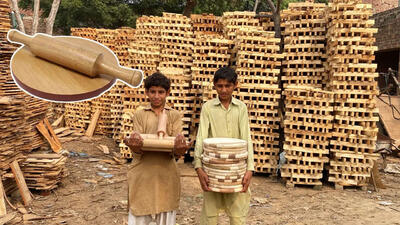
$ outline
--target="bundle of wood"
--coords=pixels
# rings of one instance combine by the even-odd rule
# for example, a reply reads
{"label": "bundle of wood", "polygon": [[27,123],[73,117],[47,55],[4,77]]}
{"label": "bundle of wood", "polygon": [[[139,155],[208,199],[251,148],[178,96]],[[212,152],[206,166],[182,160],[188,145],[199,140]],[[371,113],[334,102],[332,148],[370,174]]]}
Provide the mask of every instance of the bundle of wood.
{"label": "bundle of wood", "polygon": [[65,165],[67,157],[60,154],[54,153],[36,153],[32,154],[28,154],[26,157],[26,160],[21,163],[21,169],[24,175],[27,184],[29,188],[39,190],[51,190],[57,187],[62,178],[68,175]]}
{"label": "bundle of wood", "polygon": [[344,186],[367,186],[374,162],[379,157],[375,152],[378,129],[376,122],[380,119],[377,115],[378,110],[376,106],[375,97],[379,92],[375,78],[379,76],[376,72],[377,65],[373,63],[376,48],[374,35],[378,29],[372,28],[374,21],[369,19],[372,14],[372,7],[368,4],[362,4],[362,0],[332,0],[328,7],[328,20],[327,42],[329,77],[328,88],[335,93],[335,103],[334,110],[335,118],[333,126],[333,136],[331,142],[331,157],[329,173],[329,181],[334,182],[336,187],[340,189]]}

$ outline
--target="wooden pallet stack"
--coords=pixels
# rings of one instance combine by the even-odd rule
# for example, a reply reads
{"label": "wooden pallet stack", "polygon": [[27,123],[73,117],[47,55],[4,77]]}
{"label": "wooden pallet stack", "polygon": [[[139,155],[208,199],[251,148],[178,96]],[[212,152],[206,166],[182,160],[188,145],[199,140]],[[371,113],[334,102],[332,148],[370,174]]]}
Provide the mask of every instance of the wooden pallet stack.
{"label": "wooden pallet stack", "polygon": [[214,96],[216,96],[215,90],[213,90],[213,77],[215,72],[222,67],[228,66],[230,57],[229,52],[229,47],[233,45],[233,41],[223,38],[221,18],[210,14],[191,14],[191,20],[194,34],[193,59],[193,64],[191,68],[192,74],[192,92],[194,96],[192,120],[191,128],[190,132],[191,136],[196,136],[202,104]]}
{"label": "wooden pallet stack", "polygon": [[96,28],[71,28],[71,35],[79,37],[86,38],[92,40],[96,40],[97,36],[97,32]]}
{"label": "wooden pallet stack", "polygon": [[193,111],[192,105],[195,97],[191,94],[191,70],[193,59],[193,33],[190,19],[180,14],[168,13],[163,13],[161,28],[161,45],[160,62],[158,68],[159,71],[168,77],[171,81],[171,88],[170,95],[168,98],[168,104],[175,109],[181,112],[183,116],[183,134],[188,137],[191,123],[191,119]]}
{"label": "wooden pallet stack", "polygon": [[31,153],[26,156],[26,160],[21,163],[21,169],[24,175],[25,180],[28,188],[38,190],[46,190],[48,191],[56,188],[63,177],[67,176],[67,169],[65,165],[67,157],[60,154],[54,153]]}
{"label": "wooden pallet stack", "polygon": [[120,141],[119,145],[120,153],[121,157],[126,158],[133,158],[133,155],[131,151],[128,146],[125,145],[122,140],[124,139],[122,138],[129,136],[133,131],[133,123],[132,119],[133,111],[127,111],[123,113],[121,124],[121,130]]}
{"label": "wooden pallet stack", "polygon": [[[272,19],[272,13],[270,12],[260,12],[259,15],[263,17],[258,18],[264,31],[269,31],[273,32],[274,30],[274,21]],[[282,14],[281,13],[281,18],[282,18]],[[280,12],[282,13],[284,12]]]}
{"label": "wooden pallet stack", "polygon": [[252,29],[247,28],[238,30],[235,42],[235,48],[237,48],[237,65],[236,69],[239,79],[239,88],[238,97],[246,104],[248,108],[251,132],[254,148],[255,168],[257,172],[266,173],[276,173],[279,149],[279,124],[278,107],[281,94],[278,84],[278,77],[280,72],[281,62],[283,55],[279,53],[279,48],[280,39],[274,37],[274,33],[257,29]]}
{"label": "wooden pallet stack", "polygon": [[191,22],[193,30],[194,35],[218,35],[222,34],[222,28],[221,17],[216,16],[212,14],[191,14],[190,19],[191,17]]}
{"label": "wooden pallet stack", "polygon": [[377,49],[373,35],[377,32],[377,28],[372,28],[374,21],[368,19],[372,14],[372,7],[368,4],[362,4],[362,0],[331,0],[328,7],[328,25],[327,40],[329,79],[328,88],[335,93],[335,121],[333,127],[333,136],[331,142],[331,157],[329,173],[329,181],[334,182],[337,188],[343,188],[343,186],[367,186],[374,160],[378,157],[374,152],[378,130],[376,122],[380,119],[376,115],[378,111],[375,101],[375,96],[379,93],[375,79],[379,75],[375,72],[377,65],[373,63],[374,53]]}
{"label": "wooden pallet stack", "polygon": [[120,65],[129,67],[131,66],[130,61],[129,51],[128,51],[130,47],[130,43],[134,41],[135,39],[135,29],[128,27],[123,27],[116,30],[115,46],[115,50],[114,51],[118,58]]}
{"label": "wooden pallet stack", "polygon": [[322,186],[322,180],[323,176],[324,164],[329,162],[329,142],[332,135],[333,118],[334,96],[333,92],[324,91],[320,89],[312,87],[292,86],[288,86],[283,93],[285,97],[285,106],[284,129],[285,139],[283,147],[285,154],[286,162],[281,169],[281,176],[286,179],[286,187],[292,187],[299,184],[304,185]]}
{"label": "wooden pallet stack", "polygon": [[118,34],[117,30],[113,29],[96,29],[96,41],[104,45],[110,49],[114,52],[115,52],[116,48],[115,42],[116,42]]}
{"label": "wooden pallet stack", "polygon": [[283,76],[282,74],[283,87],[294,85],[307,86],[322,88],[323,81],[326,76],[325,68],[326,54],[325,48],[326,22],[325,12],[327,7],[324,3],[302,2],[290,3],[288,9],[284,10],[285,18],[283,25],[285,29],[284,33],[284,49],[285,57],[283,61]]}
{"label": "wooden pallet stack", "polygon": [[216,97],[216,92],[213,88],[213,78],[216,71],[220,68],[228,66],[230,57],[229,51],[229,47],[233,41],[228,40],[221,36],[207,35],[199,35],[194,38],[193,58],[192,75],[192,90],[195,97],[193,106],[194,112],[192,115],[192,127],[191,131],[195,136],[195,131],[197,130],[200,117],[201,108],[204,103],[211,98]]}
{"label": "wooden pallet stack", "polygon": [[66,103],[65,106],[65,122],[67,127],[86,130],[90,122],[91,116],[91,112],[90,101],[84,101],[82,102],[70,103]]}
{"label": "wooden pallet stack", "polygon": [[[246,12],[237,11],[233,12],[224,12],[222,17],[223,31],[225,38],[226,38],[233,41],[236,39],[237,31],[240,29],[248,29],[246,28],[252,29],[257,28],[261,30],[263,29],[259,20],[255,18],[255,12]],[[234,46],[234,42],[230,47],[231,51],[229,52],[231,56],[230,63],[231,67],[236,65],[236,52]]]}
{"label": "wooden pallet stack", "polygon": [[[160,50],[161,32],[160,25],[161,27],[162,18],[153,16],[142,16],[137,19],[136,24],[136,29],[133,42],[131,40],[128,50],[130,60],[129,65],[130,67],[142,70],[144,74],[144,79],[148,76],[156,72],[160,59]],[[132,122],[127,114],[129,115],[135,111],[140,105],[146,104],[147,98],[145,94],[144,81],[141,86],[137,88],[124,87],[123,102],[123,113],[121,123],[121,131],[119,136],[118,136],[120,152],[123,157],[131,159],[132,155],[129,149],[122,141],[124,137],[132,132]]]}

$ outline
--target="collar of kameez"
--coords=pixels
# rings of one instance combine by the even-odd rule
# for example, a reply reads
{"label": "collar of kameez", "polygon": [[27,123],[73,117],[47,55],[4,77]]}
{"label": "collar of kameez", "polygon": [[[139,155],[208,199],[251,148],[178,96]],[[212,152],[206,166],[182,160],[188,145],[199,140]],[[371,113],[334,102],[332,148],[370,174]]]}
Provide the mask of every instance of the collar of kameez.
{"label": "collar of kameez", "polygon": [[[144,110],[148,111],[151,110],[152,110],[151,104],[150,103],[144,106]],[[172,108],[166,104],[165,103],[164,109],[169,110],[173,109]]]}
{"label": "collar of kameez", "polygon": [[[239,100],[233,97],[232,96],[231,104],[238,105],[239,105]],[[215,105],[220,105],[221,103],[220,99],[217,97],[213,103]]]}

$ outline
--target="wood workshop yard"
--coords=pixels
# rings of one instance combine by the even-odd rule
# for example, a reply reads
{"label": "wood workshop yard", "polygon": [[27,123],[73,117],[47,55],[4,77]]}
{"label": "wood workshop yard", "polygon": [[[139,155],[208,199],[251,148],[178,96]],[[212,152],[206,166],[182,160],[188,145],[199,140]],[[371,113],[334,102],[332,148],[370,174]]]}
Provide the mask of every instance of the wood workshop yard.
{"label": "wood workshop yard", "polygon": [[[356,188],[347,188],[343,191],[335,190],[333,186],[325,183],[321,190],[315,190],[309,186],[297,187],[289,189],[276,178],[259,175],[254,176],[251,186],[252,196],[251,205],[247,224],[255,225],[268,224],[400,224],[399,218],[400,214],[400,189],[397,185],[400,181],[400,175],[381,173],[383,181],[389,188],[373,192],[370,185],[367,192]],[[129,164],[113,165],[100,161],[111,158],[98,149],[99,144],[109,146],[110,153],[119,151],[113,140],[102,136],[96,136],[92,139],[82,138],[76,141],[64,143],[64,148],[72,152],[81,153],[86,153],[88,157],[73,156],[68,158],[67,165],[70,175],[63,179],[61,186],[47,194],[35,193],[35,199],[30,207],[26,207],[25,219],[34,214],[48,219],[25,221],[25,224],[127,224],[127,195],[126,172]],[[180,207],[177,217],[177,223],[181,225],[199,224],[199,219],[202,201],[202,192],[191,163],[179,164],[181,171],[182,193]],[[17,213],[15,218],[9,224],[23,224],[23,213]],[[20,204],[19,194],[11,197],[10,201],[15,204]],[[229,224],[227,216],[221,216],[220,225]],[[114,175],[110,178],[105,178],[97,174],[101,172]],[[400,163],[399,159],[392,159],[396,162]]]}

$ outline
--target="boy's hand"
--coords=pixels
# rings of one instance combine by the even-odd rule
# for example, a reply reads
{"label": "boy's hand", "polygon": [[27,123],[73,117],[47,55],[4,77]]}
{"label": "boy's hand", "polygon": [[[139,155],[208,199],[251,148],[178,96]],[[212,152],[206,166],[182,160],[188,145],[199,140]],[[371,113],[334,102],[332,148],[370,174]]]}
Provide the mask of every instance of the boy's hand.
{"label": "boy's hand", "polygon": [[243,188],[241,192],[247,192],[248,188],[250,184],[253,172],[254,171],[246,171],[246,172],[243,178],[242,182]]}
{"label": "boy's hand", "polygon": [[188,145],[186,142],[185,138],[182,134],[178,134],[175,139],[174,146],[174,155],[179,157],[185,154],[190,147],[192,146],[193,142],[192,140]]}
{"label": "boy's hand", "polygon": [[204,192],[205,191],[211,191],[209,187],[208,188],[209,182],[208,175],[206,174],[202,168],[197,168],[196,170],[201,186]]}
{"label": "boy's hand", "polygon": [[142,154],[143,153],[141,149],[143,146],[143,139],[140,135],[140,134],[136,132],[132,132],[130,136],[125,138],[124,141],[125,144],[134,152],[138,154]]}

